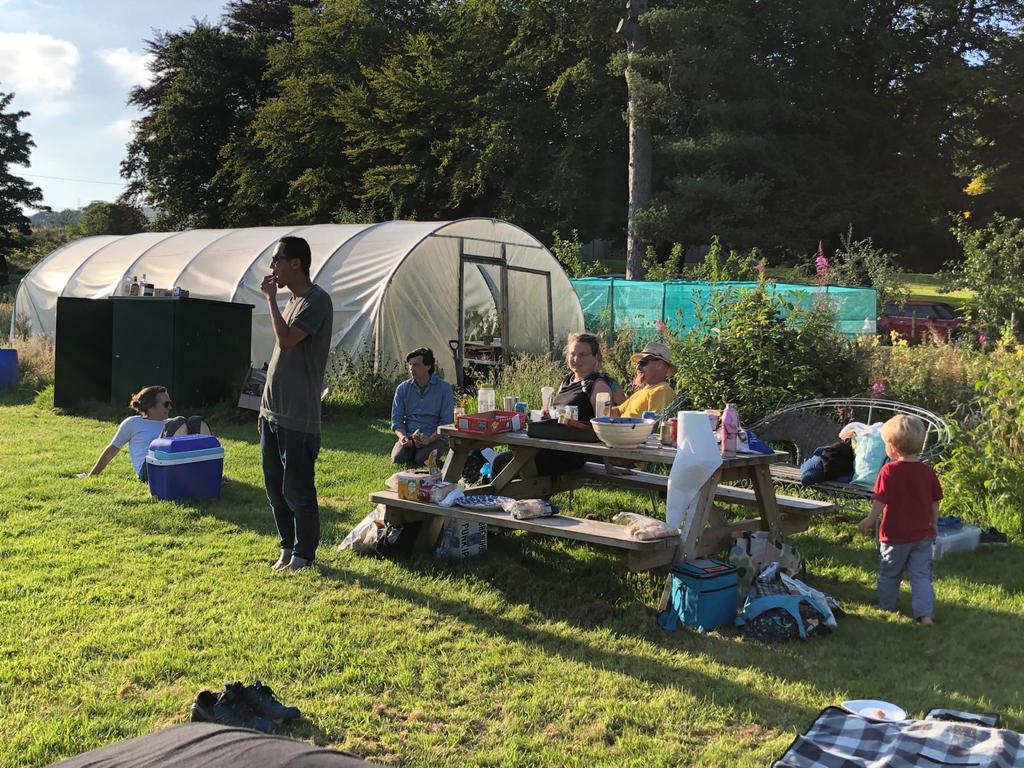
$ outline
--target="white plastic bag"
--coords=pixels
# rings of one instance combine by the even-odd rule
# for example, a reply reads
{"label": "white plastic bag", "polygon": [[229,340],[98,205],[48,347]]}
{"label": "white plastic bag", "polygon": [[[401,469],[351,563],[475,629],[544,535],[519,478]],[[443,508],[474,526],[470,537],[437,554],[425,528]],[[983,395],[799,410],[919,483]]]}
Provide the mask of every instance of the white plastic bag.
{"label": "white plastic bag", "polygon": [[643,541],[647,541],[664,538],[678,537],[680,533],[679,529],[669,526],[664,522],[655,518],[631,512],[622,512],[615,515],[611,520],[625,524],[627,531],[632,538]]}
{"label": "white plastic bag", "polygon": [[338,547],[339,551],[351,550],[358,554],[375,552],[378,530],[384,527],[385,506],[379,503],[372,511],[357,524]]}
{"label": "white plastic bag", "polygon": [[807,585],[798,579],[788,576],[784,571],[780,571],[779,575],[783,583],[791,594],[800,594],[810,599],[815,608],[822,614],[826,626],[835,628],[837,624],[834,614],[829,604],[829,599],[827,595]]}
{"label": "white plastic bag", "polygon": [[527,499],[523,500],[511,500],[502,504],[502,509],[507,512],[516,520],[524,520],[542,517],[552,516],[558,512],[546,501],[542,499]]}

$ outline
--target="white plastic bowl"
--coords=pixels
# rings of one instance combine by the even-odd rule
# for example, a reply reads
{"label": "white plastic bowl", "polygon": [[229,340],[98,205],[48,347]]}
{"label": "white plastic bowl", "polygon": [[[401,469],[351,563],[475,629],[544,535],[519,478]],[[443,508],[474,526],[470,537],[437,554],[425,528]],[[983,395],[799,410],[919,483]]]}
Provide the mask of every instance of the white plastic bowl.
{"label": "white plastic bowl", "polygon": [[842,703],[844,709],[869,719],[892,721],[901,721],[907,719],[907,713],[900,707],[889,702],[878,700],[849,700]]}
{"label": "white plastic bowl", "polygon": [[591,424],[598,438],[609,447],[636,447],[645,442],[652,434],[656,421],[651,419],[620,417],[599,417],[591,420]]}

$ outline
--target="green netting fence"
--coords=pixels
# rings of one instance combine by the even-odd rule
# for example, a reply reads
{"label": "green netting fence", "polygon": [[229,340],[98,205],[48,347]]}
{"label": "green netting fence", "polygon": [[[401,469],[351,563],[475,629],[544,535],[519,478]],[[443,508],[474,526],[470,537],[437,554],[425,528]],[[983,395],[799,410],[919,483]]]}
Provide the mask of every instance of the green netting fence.
{"label": "green netting fence", "polygon": [[[642,338],[655,333],[655,323],[661,319],[674,328],[681,322],[685,328],[697,323],[696,308],[706,303],[713,292],[756,289],[755,282],[720,282],[716,283],[683,281],[652,282],[627,280],[622,278],[593,277],[571,280],[582,305],[587,329],[631,330]],[[864,333],[875,333],[877,304],[876,289],[777,283],[768,283],[768,289],[793,304],[808,308],[824,294],[837,312],[836,329],[851,338]]]}

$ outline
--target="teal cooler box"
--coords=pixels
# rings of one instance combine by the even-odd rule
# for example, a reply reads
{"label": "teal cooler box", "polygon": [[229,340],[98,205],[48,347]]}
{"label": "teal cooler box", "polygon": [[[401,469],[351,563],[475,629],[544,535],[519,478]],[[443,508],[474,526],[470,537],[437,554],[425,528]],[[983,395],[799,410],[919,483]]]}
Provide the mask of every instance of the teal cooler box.
{"label": "teal cooler box", "polygon": [[738,569],[730,564],[712,559],[697,559],[674,566],[672,570],[671,600],[669,608],[659,616],[658,622],[666,630],[674,632],[680,622],[705,633],[725,624],[731,625],[735,622],[738,602]]}
{"label": "teal cooler box", "polygon": [[209,435],[186,435],[167,438],[159,438],[151,442],[146,459],[148,480],[152,496],[164,500],[219,498],[223,473],[224,450],[217,439]]}

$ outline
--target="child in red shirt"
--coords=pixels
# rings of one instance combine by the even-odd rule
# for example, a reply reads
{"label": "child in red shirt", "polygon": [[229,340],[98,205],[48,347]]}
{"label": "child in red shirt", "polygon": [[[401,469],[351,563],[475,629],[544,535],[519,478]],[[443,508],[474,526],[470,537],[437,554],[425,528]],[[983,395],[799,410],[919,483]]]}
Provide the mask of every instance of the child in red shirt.
{"label": "child in red shirt", "polygon": [[937,532],[938,510],[943,491],[933,469],[918,459],[926,438],[926,428],[921,420],[913,416],[897,415],[883,425],[881,432],[890,462],[882,467],[875,484],[870,514],[859,523],[860,532],[870,534],[880,516],[879,541],[880,563],[877,585],[879,605],[883,610],[894,610],[902,577],[905,572],[910,580],[913,616],[922,624],[932,625],[934,617],[934,591],[932,583],[932,545]]}

